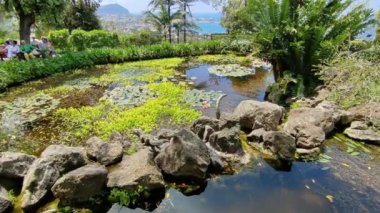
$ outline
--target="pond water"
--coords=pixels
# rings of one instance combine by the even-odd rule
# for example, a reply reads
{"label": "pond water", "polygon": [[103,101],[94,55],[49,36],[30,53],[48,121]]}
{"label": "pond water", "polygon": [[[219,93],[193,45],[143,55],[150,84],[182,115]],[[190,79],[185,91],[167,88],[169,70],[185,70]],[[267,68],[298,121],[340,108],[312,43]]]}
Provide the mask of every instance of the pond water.
{"label": "pond water", "polygon": [[[191,212],[282,212],[286,213],[303,212],[377,212],[380,207],[380,170],[379,166],[380,154],[379,148],[365,145],[367,152],[361,152],[356,156],[352,156],[346,153],[347,146],[341,140],[331,139],[325,142],[324,152],[326,156],[321,162],[294,162],[290,165],[283,165],[279,162],[273,162],[265,159],[258,154],[254,155],[251,162],[234,175],[227,175],[211,178],[197,195],[187,196],[174,189],[168,189],[166,196],[153,212],[179,212],[184,213]],[[237,78],[217,76],[208,72],[211,65],[207,64],[202,64],[185,70],[187,78],[196,77],[195,88],[207,91],[217,91],[228,95],[223,100],[221,107],[222,111],[232,111],[242,100],[253,99],[263,101],[265,94],[265,89],[274,80],[271,71],[259,70],[251,76]],[[31,96],[41,90],[64,85],[74,85],[77,90],[87,89],[86,95],[61,97],[60,107],[75,107],[92,106],[96,104],[109,85],[96,85],[91,79],[108,73],[106,66],[97,68],[77,73],[65,74],[51,77],[14,88],[0,96],[1,101],[10,103],[18,98]],[[47,113],[43,120],[35,123],[27,128],[14,133],[30,139],[44,141],[44,144],[62,140],[59,133],[63,127],[55,123],[53,128],[49,118],[51,114]],[[129,209],[115,204],[108,212],[112,213],[135,212],[145,212],[141,209]],[[215,109],[211,108],[202,111],[203,114],[214,116]],[[123,71],[122,76],[134,76]],[[48,132],[45,134],[37,134],[40,132]]]}

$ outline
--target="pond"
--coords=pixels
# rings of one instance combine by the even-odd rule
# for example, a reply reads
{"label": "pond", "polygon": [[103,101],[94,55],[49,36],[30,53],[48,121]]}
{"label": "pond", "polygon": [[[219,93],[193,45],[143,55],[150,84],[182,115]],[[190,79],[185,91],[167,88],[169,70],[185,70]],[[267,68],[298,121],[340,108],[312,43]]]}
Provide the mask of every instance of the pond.
{"label": "pond", "polygon": [[[251,75],[243,77],[228,77],[218,76],[209,72],[215,61],[200,59],[194,65],[183,59],[165,59],[143,62],[136,62],[112,66],[103,66],[87,70],[81,70],[57,75],[15,87],[0,96],[1,128],[0,134],[1,150],[22,151],[37,154],[49,144],[60,143],[71,145],[81,145],[85,139],[92,135],[97,135],[106,138],[112,130],[127,131],[136,126],[147,131],[152,131],[163,126],[184,126],[202,114],[215,117],[215,101],[222,93],[227,95],[221,102],[221,111],[231,111],[243,100],[252,99],[264,101],[266,87],[274,81],[271,71],[258,69]],[[324,154],[319,161],[309,162],[293,162],[290,166],[267,160],[257,152],[253,154],[252,161],[234,175],[225,175],[211,178],[195,195],[185,195],[175,189],[168,189],[165,198],[158,204],[154,212],[296,212],[376,212],[380,207],[380,169],[378,165],[380,158],[379,148],[367,145],[358,144],[358,155],[353,156],[347,153],[347,145],[344,138],[332,136],[324,145]],[[145,212],[141,209],[130,209],[114,204],[109,213],[135,212]],[[175,85],[167,82],[175,75],[184,77],[183,84],[191,82],[189,87]],[[180,108],[170,111],[163,105],[172,103]],[[183,95],[190,91],[190,95],[198,94],[196,98],[184,96],[187,103],[183,103]],[[209,102],[210,107],[201,108],[203,101]],[[132,113],[137,121],[129,118]],[[178,95],[182,97],[181,101],[177,101]],[[178,121],[170,117],[179,117]],[[236,59],[236,64],[243,59]]]}

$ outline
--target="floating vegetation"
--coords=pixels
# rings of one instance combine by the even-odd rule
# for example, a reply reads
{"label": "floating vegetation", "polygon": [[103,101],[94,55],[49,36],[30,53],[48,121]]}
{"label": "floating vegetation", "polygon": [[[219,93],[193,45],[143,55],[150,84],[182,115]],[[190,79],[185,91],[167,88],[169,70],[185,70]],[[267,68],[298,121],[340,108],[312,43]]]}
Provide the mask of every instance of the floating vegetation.
{"label": "floating vegetation", "polygon": [[210,63],[227,64],[245,64],[247,60],[249,61],[251,60],[246,57],[242,56],[230,55],[204,55],[197,57],[197,60],[202,63]]}
{"label": "floating vegetation", "polygon": [[255,73],[255,69],[253,68],[244,67],[238,64],[229,64],[227,65],[215,65],[209,68],[209,72],[216,75],[221,76],[238,77],[242,77],[252,75],[256,74]]}
{"label": "floating vegetation", "polygon": [[150,91],[147,86],[128,86],[124,87],[117,87],[112,90],[107,90],[104,95],[100,100],[103,101],[107,101],[120,107],[128,107],[126,108],[139,106],[146,102],[149,99],[156,97],[156,94]]}
{"label": "floating vegetation", "polygon": [[337,141],[345,143],[347,146],[346,152],[351,155],[353,156],[357,156],[364,152],[365,153],[371,153],[371,150],[367,148],[364,142],[358,142],[351,139],[342,134],[336,134],[334,137]]}
{"label": "floating vegetation", "polygon": [[2,131],[10,133],[20,129],[24,128],[30,124],[35,122],[40,119],[46,116],[59,106],[59,101],[48,95],[42,94],[38,94],[31,97],[21,98],[16,99],[14,102],[3,105],[3,111],[1,115],[0,126]]}
{"label": "floating vegetation", "polygon": [[325,154],[321,153],[320,156],[320,160],[319,158],[318,162],[323,163],[329,163],[332,158],[329,156]]}
{"label": "floating vegetation", "polygon": [[225,95],[220,91],[206,91],[194,89],[192,90],[187,90],[185,93],[185,100],[190,104],[195,107],[204,107],[205,103],[206,104],[210,107],[216,107],[216,103],[219,97],[223,95]]}

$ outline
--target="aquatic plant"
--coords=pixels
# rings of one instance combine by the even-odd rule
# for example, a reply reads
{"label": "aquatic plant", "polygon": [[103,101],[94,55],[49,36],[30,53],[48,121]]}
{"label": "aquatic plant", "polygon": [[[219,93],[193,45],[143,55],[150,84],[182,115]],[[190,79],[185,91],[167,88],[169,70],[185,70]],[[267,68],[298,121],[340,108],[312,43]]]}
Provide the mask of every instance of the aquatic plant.
{"label": "aquatic plant", "polygon": [[221,76],[240,77],[242,77],[255,74],[255,70],[256,69],[252,68],[243,67],[237,64],[230,64],[226,65],[215,65],[209,68],[209,73]]}
{"label": "aquatic plant", "polygon": [[185,88],[171,83],[167,82],[165,83],[155,83],[148,86],[149,90],[157,94],[156,98],[147,100],[147,102],[141,106],[129,109],[124,107],[120,107],[107,102],[101,102],[95,106],[91,107],[71,108],[57,110],[54,114],[55,119],[60,120],[70,133],[79,138],[86,138],[91,134],[95,134],[106,140],[113,131],[118,131],[123,132],[131,130],[135,128],[139,128],[147,132],[154,130],[163,124],[181,125],[189,123],[201,115],[185,101],[184,96]]}
{"label": "aquatic plant", "polygon": [[112,203],[118,203],[119,205],[127,207],[131,205],[135,205],[138,199],[143,196],[147,195],[148,191],[149,190],[145,187],[140,185],[138,185],[136,189],[137,190],[118,189],[116,188],[112,189],[112,190],[108,198],[108,200]]}

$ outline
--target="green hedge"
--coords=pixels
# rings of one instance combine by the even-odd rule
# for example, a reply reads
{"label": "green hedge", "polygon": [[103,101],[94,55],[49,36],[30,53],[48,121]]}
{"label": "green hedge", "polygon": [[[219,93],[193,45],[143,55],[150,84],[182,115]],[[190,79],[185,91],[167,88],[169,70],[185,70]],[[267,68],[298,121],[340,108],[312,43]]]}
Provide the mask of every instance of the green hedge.
{"label": "green hedge", "polygon": [[143,31],[126,35],[109,32],[102,30],[95,30],[91,31],[77,30],[72,31],[70,36],[68,29],[63,29],[61,30],[50,31],[48,37],[56,49],[63,50],[73,50],[82,51],[87,49],[96,48],[111,48],[120,47],[122,48],[132,46],[141,46],[157,44],[161,42],[163,38],[159,34],[149,31]]}
{"label": "green hedge", "polygon": [[3,90],[9,86],[24,82],[29,80],[46,76],[56,73],[98,65],[113,63],[120,63],[130,61],[153,59],[173,57],[180,57],[193,56],[205,54],[216,54],[221,53],[226,50],[222,42],[217,40],[211,40],[213,41],[196,42],[196,43],[172,45],[168,43],[164,43],[157,45],[145,46],[139,47],[133,46],[123,49],[94,49],[85,51],[69,53],[57,58],[35,59],[28,61],[9,61],[0,63],[0,90]]}

